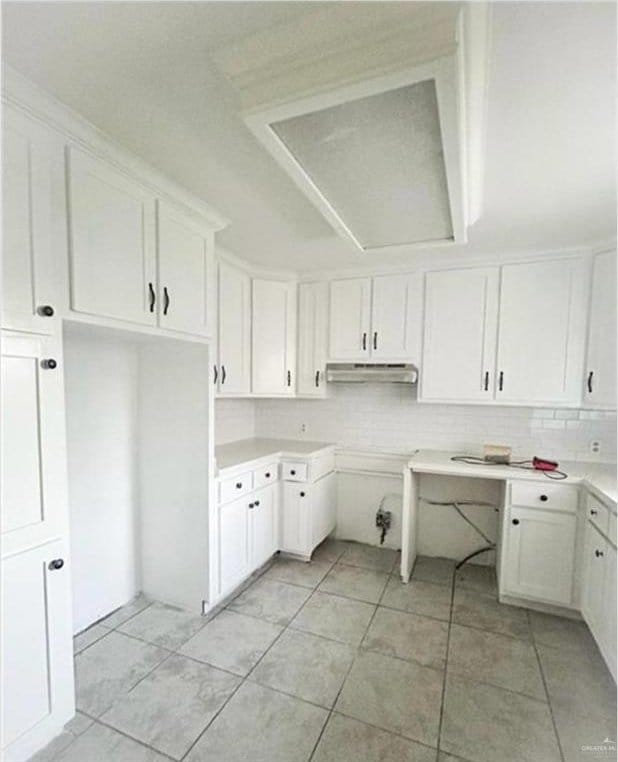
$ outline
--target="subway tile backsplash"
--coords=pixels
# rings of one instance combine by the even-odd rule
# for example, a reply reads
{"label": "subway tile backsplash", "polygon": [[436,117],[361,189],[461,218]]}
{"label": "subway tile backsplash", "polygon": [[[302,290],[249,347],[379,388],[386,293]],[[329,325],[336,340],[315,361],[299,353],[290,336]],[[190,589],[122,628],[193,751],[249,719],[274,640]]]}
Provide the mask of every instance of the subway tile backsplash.
{"label": "subway tile backsplash", "polygon": [[[516,456],[529,457],[535,454],[566,460],[616,461],[616,414],[612,412],[554,409],[421,404],[416,401],[414,390],[407,386],[380,384],[354,385],[339,384],[331,386],[331,397],[324,400],[281,399],[239,400],[218,400],[216,404],[217,444],[251,436],[311,439],[332,442],[352,448],[399,452],[408,452],[417,448],[478,452],[484,443],[510,445]],[[600,453],[594,455],[589,449],[593,440],[602,442]]]}

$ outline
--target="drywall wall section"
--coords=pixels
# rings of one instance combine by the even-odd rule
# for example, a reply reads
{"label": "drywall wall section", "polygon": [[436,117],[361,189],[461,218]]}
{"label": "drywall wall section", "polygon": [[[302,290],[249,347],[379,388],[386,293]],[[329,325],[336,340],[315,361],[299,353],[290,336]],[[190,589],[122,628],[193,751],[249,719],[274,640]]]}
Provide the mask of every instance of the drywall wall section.
{"label": "drywall wall section", "polygon": [[138,357],[135,346],[120,341],[79,337],[66,334],[64,346],[71,541],[74,632],[78,632],[131,599],[140,588],[138,555],[139,551],[139,518],[136,462]]}

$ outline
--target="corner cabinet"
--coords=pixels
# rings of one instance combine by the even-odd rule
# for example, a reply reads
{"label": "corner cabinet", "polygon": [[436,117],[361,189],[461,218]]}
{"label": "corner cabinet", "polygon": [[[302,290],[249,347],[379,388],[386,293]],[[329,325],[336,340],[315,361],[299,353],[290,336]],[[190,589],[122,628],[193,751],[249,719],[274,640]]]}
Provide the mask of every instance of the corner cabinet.
{"label": "corner cabinet", "polygon": [[585,335],[586,265],[583,258],[570,258],[512,264],[499,267],[471,268],[430,272],[425,275],[425,319],[421,375],[420,400],[427,402],[467,402],[521,405],[579,405],[581,396],[581,379]]}
{"label": "corner cabinet", "polygon": [[593,258],[593,270],[589,317],[587,357],[585,372],[583,401],[586,408],[616,409],[616,293],[617,289],[616,276],[616,250],[596,254]]}
{"label": "corner cabinet", "polygon": [[55,204],[61,211],[64,190],[63,175],[63,147],[41,127],[13,110],[8,105],[3,105],[2,162],[2,304],[1,323],[3,328],[50,334],[55,328],[59,318],[53,258],[53,220]]}
{"label": "corner cabinet", "polygon": [[303,283],[298,286],[298,350],[297,395],[305,397],[324,397],[327,389],[325,374],[327,352],[328,328],[328,283],[324,282],[317,283]]}
{"label": "corner cabinet", "polygon": [[417,361],[418,341],[417,337],[421,314],[420,295],[420,277],[413,274],[399,274],[362,278],[335,280],[330,283],[330,321],[329,358],[335,361],[390,362]]}
{"label": "corner cabinet", "polygon": [[287,281],[258,279],[252,279],[252,389],[253,395],[274,396],[294,396],[296,383],[296,283]]}
{"label": "corner cabinet", "polygon": [[214,380],[219,396],[236,396],[249,395],[251,384],[251,283],[249,275],[239,268],[220,261],[218,271],[218,364],[214,369]]}

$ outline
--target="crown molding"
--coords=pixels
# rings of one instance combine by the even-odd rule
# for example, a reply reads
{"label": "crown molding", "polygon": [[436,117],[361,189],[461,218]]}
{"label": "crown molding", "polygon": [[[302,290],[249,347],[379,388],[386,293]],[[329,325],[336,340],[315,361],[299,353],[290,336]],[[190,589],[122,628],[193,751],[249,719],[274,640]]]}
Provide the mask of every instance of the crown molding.
{"label": "crown molding", "polygon": [[154,194],[175,205],[181,204],[188,212],[198,216],[207,223],[213,232],[228,227],[230,221],[210,205],[123,147],[103,131],[11,67],[4,64],[2,74],[2,102],[18,110],[57,133],[67,142],[105,161],[151,190]]}

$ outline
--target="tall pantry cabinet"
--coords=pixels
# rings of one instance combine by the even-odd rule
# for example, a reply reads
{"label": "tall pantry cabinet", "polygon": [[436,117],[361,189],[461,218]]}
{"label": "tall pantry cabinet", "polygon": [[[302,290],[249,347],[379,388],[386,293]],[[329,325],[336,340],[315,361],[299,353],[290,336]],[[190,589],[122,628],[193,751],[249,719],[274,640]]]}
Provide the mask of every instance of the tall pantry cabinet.
{"label": "tall pantry cabinet", "polygon": [[2,606],[2,683],[1,710],[3,757],[7,762],[21,762],[57,734],[74,713],[73,673],[68,536],[68,514],[62,340],[52,256],[58,212],[63,209],[63,144],[52,135],[5,104],[3,131],[3,206],[1,430],[2,516],[1,600]]}

